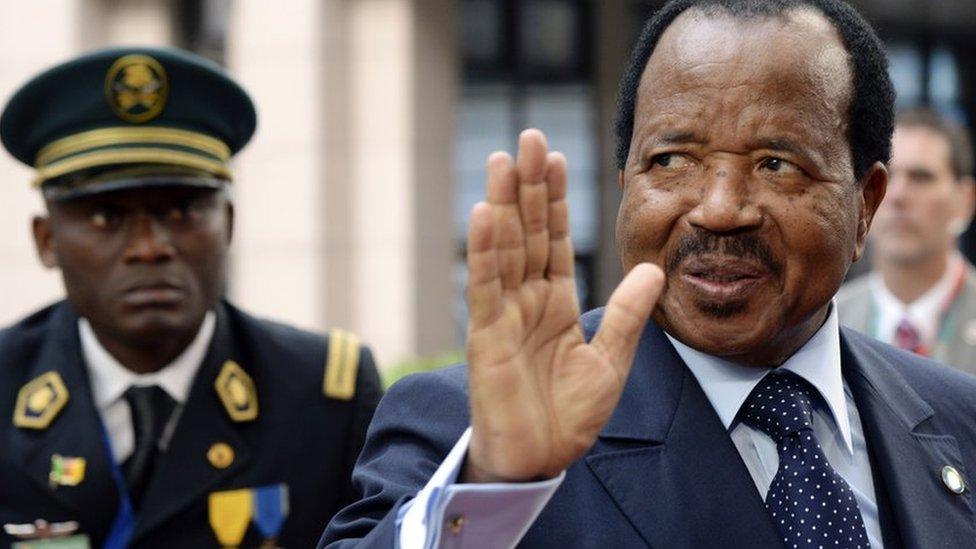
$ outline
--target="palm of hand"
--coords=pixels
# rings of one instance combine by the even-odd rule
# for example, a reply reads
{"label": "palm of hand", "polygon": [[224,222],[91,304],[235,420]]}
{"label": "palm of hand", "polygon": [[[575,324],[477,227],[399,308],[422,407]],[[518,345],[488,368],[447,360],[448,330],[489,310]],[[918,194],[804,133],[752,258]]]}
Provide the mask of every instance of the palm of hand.
{"label": "palm of hand", "polygon": [[468,244],[470,325],[467,334],[473,433],[465,474],[468,481],[528,480],[556,476],[587,451],[616,405],[624,385],[639,335],[664,281],[659,269],[645,264],[635,269],[612,296],[600,330],[587,345],[578,323],[579,309],[573,272],[573,251],[568,232],[565,159],[557,153],[547,153],[542,133],[530,130],[522,134],[517,166],[504,153],[489,158],[488,201],[473,209]]}

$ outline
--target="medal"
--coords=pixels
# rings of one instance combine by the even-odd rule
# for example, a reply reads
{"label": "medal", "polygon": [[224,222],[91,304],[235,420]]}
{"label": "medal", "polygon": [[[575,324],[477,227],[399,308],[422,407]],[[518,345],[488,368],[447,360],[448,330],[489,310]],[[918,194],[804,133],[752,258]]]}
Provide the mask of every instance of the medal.
{"label": "medal", "polygon": [[240,489],[211,493],[208,498],[209,518],[210,525],[220,544],[225,547],[236,547],[241,544],[253,514],[253,498],[251,489]]}
{"label": "medal", "polygon": [[284,483],[254,488],[254,522],[265,540],[265,546],[274,547],[274,541],[278,536],[289,512],[289,499],[288,486]]}

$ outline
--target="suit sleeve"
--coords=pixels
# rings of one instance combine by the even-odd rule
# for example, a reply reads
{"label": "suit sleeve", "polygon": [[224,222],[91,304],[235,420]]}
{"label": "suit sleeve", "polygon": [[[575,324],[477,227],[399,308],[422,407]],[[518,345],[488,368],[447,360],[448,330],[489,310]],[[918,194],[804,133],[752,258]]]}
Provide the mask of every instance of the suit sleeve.
{"label": "suit sleeve", "polygon": [[343,467],[344,477],[347,481],[344,486],[343,495],[340,506],[346,506],[358,499],[359,493],[354,489],[351,479],[354,466],[366,440],[367,431],[383,392],[382,386],[378,370],[371,352],[367,346],[361,347],[356,387],[356,395],[346,441],[346,453]]}
{"label": "suit sleeve", "polygon": [[366,440],[352,475],[352,488],[356,501],[338,513],[329,524],[319,544],[319,548],[381,547],[385,549],[396,547],[396,522],[400,507],[424,487],[466,429],[469,419],[464,376],[441,372],[411,376],[396,384],[381,401],[367,433]]}

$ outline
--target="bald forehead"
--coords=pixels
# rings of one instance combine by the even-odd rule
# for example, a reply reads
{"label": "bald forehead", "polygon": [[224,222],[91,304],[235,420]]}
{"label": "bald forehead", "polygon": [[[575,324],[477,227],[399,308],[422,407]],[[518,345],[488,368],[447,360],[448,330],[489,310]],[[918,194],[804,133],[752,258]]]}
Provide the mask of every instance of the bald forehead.
{"label": "bald forehead", "polygon": [[[657,87],[663,84],[655,75],[679,68],[688,81],[682,83],[686,88],[696,86],[733,86],[771,75],[803,79],[813,93],[821,95],[823,100],[841,101],[848,106],[853,92],[853,78],[850,57],[838,32],[824,15],[812,7],[793,8],[776,15],[732,15],[720,7],[695,8],[680,14],[664,32],[645,68],[640,88],[650,85]],[[722,71],[722,67],[735,67],[734,71]]]}

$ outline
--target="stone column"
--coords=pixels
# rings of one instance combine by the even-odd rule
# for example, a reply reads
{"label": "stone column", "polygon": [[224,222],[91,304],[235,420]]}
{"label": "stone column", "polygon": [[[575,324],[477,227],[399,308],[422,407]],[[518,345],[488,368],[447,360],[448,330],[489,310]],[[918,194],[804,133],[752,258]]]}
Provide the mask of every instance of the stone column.
{"label": "stone column", "polygon": [[341,326],[356,332],[373,347],[382,362],[450,348],[454,342],[452,271],[454,266],[451,201],[457,46],[453,34],[455,16],[451,0],[302,0],[283,4],[247,0],[235,3],[227,53],[229,66],[254,96],[259,110],[259,134],[236,164],[240,237],[235,244],[232,296],[250,309],[318,329]]}

